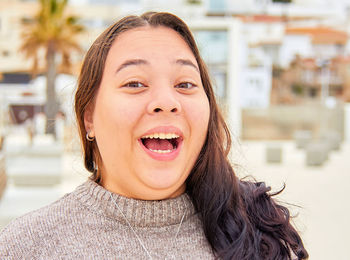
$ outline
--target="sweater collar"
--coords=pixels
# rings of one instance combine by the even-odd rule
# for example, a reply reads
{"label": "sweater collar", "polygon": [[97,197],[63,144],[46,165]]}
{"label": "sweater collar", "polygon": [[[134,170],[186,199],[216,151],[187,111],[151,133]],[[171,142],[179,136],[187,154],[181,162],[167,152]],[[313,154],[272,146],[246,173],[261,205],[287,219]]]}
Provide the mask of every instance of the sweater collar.
{"label": "sweater collar", "polygon": [[[129,198],[110,192],[98,184],[90,180],[88,180],[77,188],[75,192],[74,192],[80,202],[82,203],[91,210],[95,212],[116,220],[124,224],[127,224],[125,218],[129,221],[131,225],[141,227],[155,227],[179,224],[184,216],[183,222],[185,221],[190,217],[195,214],[195,210],[190,198],[186,193],[174,198],[156,201],[148,201]],[[123,217],[123,216],[115,204],[116,202],[126,218]]]}

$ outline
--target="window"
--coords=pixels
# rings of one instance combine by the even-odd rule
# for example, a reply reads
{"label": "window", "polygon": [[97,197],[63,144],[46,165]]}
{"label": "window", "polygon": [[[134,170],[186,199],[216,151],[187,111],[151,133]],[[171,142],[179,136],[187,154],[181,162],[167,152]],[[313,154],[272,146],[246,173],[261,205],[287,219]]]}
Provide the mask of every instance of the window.
{"label": "window", "polygon": [[21,22],[23,25],[27,25],[32,24],[36,21],[32,18],[30,17],[23,17],[21,18]]}
{"label": "window", "polygon": [[292,0],[272,0],[273,3],[292,3]]}
{"label": "window", "polygon": [[201,55],[205,61],[208,66],[210,74],[212,78],[215,95],[219,98],[219,102],[225,102],[227,85],[227,75],[228,41],[227,30],[198,30],[193,32],[200,51]]}
{"label": "window", "polygon": [[226,0],[209,0],[209,12],[225,12],[227,8],[226,4]]}
{"label": "window", "polygon": [[10,56],[10,52],[7,50],[3,50],[2,52],[2,56],[5,57],[6,57]]}
{"label": "window", "polygon": [[[228,55],[228,42],[227,31],[217,31],[213,30],[209,31],[202,30],[204,31],[198,31],[194,32],[194,35],[198,44],[201,54],[206,63],[211,64],[215,63],[216,64],[226,64]],[[212,54],[215,53],[215,55]]]}

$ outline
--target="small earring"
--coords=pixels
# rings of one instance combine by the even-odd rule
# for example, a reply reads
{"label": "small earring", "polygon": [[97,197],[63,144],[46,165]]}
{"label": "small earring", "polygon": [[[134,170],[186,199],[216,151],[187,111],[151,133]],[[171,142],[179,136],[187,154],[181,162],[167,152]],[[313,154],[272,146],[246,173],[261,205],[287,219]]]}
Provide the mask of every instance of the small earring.
{"label": "small earring", "polygon": [[95,139],[95,137],[91,137],[89,136],[89,132],[87,132],[86,135],[86,139],[91,142],[93,142]]}

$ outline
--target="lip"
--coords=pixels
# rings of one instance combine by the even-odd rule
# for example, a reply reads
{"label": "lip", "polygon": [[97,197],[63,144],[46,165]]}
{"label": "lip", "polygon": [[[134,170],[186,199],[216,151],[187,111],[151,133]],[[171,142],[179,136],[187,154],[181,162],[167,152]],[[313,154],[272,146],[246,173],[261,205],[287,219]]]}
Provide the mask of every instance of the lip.
{"label": "lip", "polygon": [[183,137],[183,135],[182,131],[178,128],[174,126],[160,126],[151,129],[144,133],[139,139],[140,139],[144,136],[153,134],[158,133],[166,133],[166,134],[170,133],[174,133],[181,137]]}
{"label": "lip", "polygon": [[[183,141],[183,135],[182,131],[178,128],[173,126],[160,126],[151,129],[146,132],[139,138],[138,137],[138,141],[143,150],[153,159],[161,161],[171,161],[175,159],[179,154],[181,150]],[[141,140],[142,136],[150,135],[155,133],[166,133],[166,134],[170,133],[174,133],[178,135],[181,140],[178,145],[176,149],[171,152],[162,154],[160,153],[154,152],[146,148],[143,144]]]}

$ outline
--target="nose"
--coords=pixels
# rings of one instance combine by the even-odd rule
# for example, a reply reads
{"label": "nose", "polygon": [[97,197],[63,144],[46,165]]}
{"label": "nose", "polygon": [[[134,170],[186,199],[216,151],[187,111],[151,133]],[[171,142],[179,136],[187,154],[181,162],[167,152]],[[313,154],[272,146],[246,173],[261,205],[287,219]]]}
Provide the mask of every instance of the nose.
{"label": "nose", "polygon": [[150,101],[147,108],[148,113],[152,114],[159,113],[164,112],[162,113],[167,113],[176,114],[181,112],[181,105],[177,96],[178,93],[171,87],[161,87],[153,89],[150,99]]}

